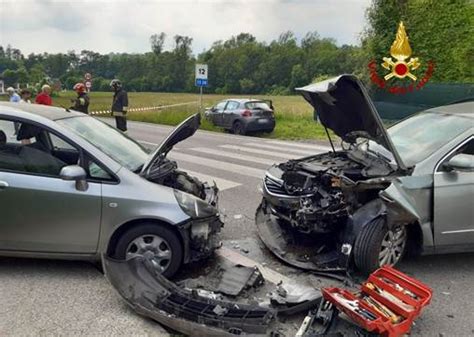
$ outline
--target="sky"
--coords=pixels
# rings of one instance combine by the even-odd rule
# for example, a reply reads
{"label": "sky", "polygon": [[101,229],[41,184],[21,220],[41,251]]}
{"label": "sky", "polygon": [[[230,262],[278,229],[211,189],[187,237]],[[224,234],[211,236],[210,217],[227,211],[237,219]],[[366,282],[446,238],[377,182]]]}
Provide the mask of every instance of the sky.
{"label": "sky", "polygon": [[251,33],[260,41],[273,41],[283,32],[290,30],[300,39],[309,31],[317,31],[321,36],[334,38],[338,44],[357,44],[365,23],[365,11],[371,0],[181,0],[167,1],[117,0],[113,1],[87,0],[66,1],[62,0],[0,0],[0,45],[11,44],[13,48],[18,48],[25,54],[43,52],[53,53],[74,50],[78,52],[85,49],[102,53],[117,52],[140,53],[150,51],[149,37],[155,33],[165,32],[168,36],[164,49],[171,49],[173,45],[172,37],[178,34],[193,37],[193,52],[197,54],[211,47],[212,43],[218,40],[225,40],[242,32]]}

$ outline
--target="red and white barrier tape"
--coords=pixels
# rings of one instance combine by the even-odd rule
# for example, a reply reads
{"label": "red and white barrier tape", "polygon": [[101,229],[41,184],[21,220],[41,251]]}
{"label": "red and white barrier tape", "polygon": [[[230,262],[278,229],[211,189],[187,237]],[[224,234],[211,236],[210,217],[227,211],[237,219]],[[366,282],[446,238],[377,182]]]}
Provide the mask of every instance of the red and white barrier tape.
{"label": "red and white barrier tape", "polygon": [[[191,101],[193,102],[180,103],[168,105],[154,106],[150,107],[130,108],[129,107],[128,112],[144,111],[151,110],[160,110],[171,107],[181,106],[193,104],[197,104],[199,102],[197,101]],[[89,113],[92,115],[96,115],[111,114],[111,110],[96,110],[98,111],[93,111]]]}

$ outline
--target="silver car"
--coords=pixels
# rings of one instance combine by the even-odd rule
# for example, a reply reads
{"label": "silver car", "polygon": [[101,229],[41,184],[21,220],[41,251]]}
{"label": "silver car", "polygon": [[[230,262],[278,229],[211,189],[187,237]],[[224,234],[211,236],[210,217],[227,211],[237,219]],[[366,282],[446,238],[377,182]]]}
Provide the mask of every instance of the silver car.
{"label": "silver car", "polygon": [[235,134],[244,135],[251,132],[265,132],[272,133],[275,127],[275,121],[274,108],[271,100],[241,99],[238,98],[234,99],[228,99],[220,102],[215,106],[205,110],[205,117],[215,125],[230,131]]}
{"label": "silver car", "polygon": [[275,165],[267,171],[262,187],[263,201],[257,212],[256,221],[259,234],[268,248],[283,260],[298,267],[318,271],[343,271],[352,266],[352,262],[362,271],[368,273],[385,264],[396,265],[407,251],[425,254],[474,251],[474,105],[472,101],[434,108],[413,116],[385,129],[362,83],[355,76],[343,75],[336,78],[297,89],[316,110],[322,125],[342,139],[341,148],[332,151]]}
{"label": "silver car", "polygon": [[194,134],[200,123],[200,115],[191,116],[173,131],[153,153],[149,153],[139,144],[119,131],[92,117],[66,109],[36,105],[0,103],[0,255],[7,256],[76,259],[99,259],[102,253],[117,259],[129,259],[138,255],[147,256],[168,277],[174,274],[182,264],[206,257],[220,244],[217,235],[222,227],[217,206],[217,187],[203,183],[178,169],[176,163],[165,158],[174,144]]}

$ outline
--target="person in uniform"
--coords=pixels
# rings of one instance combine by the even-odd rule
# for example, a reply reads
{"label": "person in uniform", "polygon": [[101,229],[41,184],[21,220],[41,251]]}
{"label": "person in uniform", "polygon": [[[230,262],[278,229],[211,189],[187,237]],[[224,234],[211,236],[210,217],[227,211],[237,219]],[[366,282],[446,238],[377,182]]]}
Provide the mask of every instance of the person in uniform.
{"label": "person in uniform", "polygon": [[113,116],[115,117],[117,130],[118,129],[122,131],[125,132],[127,131],[127,121],[126,116],[128,108],[128,96],[126,91],[122,89],[122,83],[117,79],[113,79],[110,84],[110,87],[113,89],[114,93],[111,111]]}
{"label": "person in uniform", "polygon": [[88,109],[90,101],[90,99],[86,92],[86,88],[84,84],[80,82],[74,85],[73,90],[77,93],[77,97],[76,98],[71,100],[73,104],[73,106],[71,106],[71,109],[87,114],[88,114]]}

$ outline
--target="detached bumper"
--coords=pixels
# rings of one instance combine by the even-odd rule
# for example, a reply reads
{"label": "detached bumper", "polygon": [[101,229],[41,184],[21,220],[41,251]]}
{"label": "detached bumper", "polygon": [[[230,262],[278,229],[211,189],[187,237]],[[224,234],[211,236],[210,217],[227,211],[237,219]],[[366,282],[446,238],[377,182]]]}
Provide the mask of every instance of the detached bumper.
{"label": "detached bumper", "polygon": [[220,300],[215,300],[201,296],[195,291],[180,288],[170,281],[155,271],[151,263],[141,256],[127,261],[114,260],[104,256],[103,261],[105,275],[127,304],[139,314],[150,318],[172,329],[191,336],[212,336],[210,337],[243,335],[250,336],[268,336],[267,331],[270,325],[275,321],[276,311],[256,305],[250,305]]}

